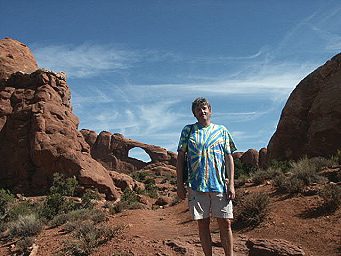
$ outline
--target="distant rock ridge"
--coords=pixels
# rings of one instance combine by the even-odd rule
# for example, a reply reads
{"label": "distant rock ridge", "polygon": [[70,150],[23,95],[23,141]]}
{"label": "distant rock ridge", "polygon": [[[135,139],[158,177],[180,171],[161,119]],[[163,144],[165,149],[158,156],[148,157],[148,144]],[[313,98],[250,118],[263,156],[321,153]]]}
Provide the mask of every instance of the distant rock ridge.
{"label": "distant rock ridge", "polygon": [[[176,153],[168,151],[164,148],[157,146],[146,144],[130,139],[126,138],[121,134],[117,133],[113,134],[107,131],[100,132],[99,135],[94,131],[83,129],[80,131],[84,137],[86,142],[90,145],[92,157],[104,165],[109,170],[125,173],[129,173],[133,171],[145,168],[149,165],[157,163],[163,163],[176,166]],[[129,151],[134,148],[139,148],[145,151],[149,156],[152,162],[147,163],[129,156]]]}
{"label": "distant rock ridge", "polygon": [[268,160],[297,160],[305,156],[311,157],[318,156],[329,157],[334,154],[341,148],[341,53],[340,53],[310,74],[300,82],[291,94],[283,110],[276,130],[268,144]]}

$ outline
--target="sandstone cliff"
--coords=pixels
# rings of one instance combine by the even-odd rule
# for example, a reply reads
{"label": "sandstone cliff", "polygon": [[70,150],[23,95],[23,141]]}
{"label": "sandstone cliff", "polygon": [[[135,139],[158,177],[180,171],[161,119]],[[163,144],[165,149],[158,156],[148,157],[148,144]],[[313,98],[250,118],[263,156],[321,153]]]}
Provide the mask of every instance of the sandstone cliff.
{"label": "sandstone cliff", "polygon": [[106,169],[91,157],[89,147],[78,130],[79,119],[72,113],[70,98],[70,91],[66,83],[64,74],[60,73],[56,74],[48,71],[38,70],[30,74],[26,74],[19,72],[15,73],[2,83],[0,89],[0,181],[2,186],[10,187],[17,191],[29,193],[37,193],[42,192],[49,186],[54,172],[60,172],[68,176],[76,176],[82,186],[89,187],[96,187],[109,197],[116,198],[118,194],[111,178]]}
{"label": "sandstone cliff", "polygon": [[328,157],[334,154],[339,149],[341,149],[341,54],[338,54],[328,61],[305,78],[300,82],[291,94],[282,112],[278,126],[268,145],[268,159],[285,160],[291,159],[296,160],[305,155],[309,157],[318,156]]}
{"label": "sandstone cliff", "polygon": [[0,40],[0,81],[9,78],[10,75],[15,72],[20,71],[27,73],[30,73],[38,69],[38,66],[34,57],[32,53],[28,47],[24,44],[16,40],[9,38],[4,39]]}

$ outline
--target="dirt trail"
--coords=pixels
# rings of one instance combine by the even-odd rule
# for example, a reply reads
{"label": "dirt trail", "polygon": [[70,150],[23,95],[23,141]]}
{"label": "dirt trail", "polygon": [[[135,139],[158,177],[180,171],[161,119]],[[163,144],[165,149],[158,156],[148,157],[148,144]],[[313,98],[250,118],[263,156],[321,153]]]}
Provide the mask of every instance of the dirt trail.
{"label": "dirt trail", "polygon": [[[94,255],[113,255],[119,251],[125,253],[129,252],[136,256],[149,255],[203,255],[197,233],[197,226],[196,222],[192,221],[185,201],[175,206],[163,209],[153,210],[138,210],[123,212],[112,217],[110,221],[113,225],[125,225],[126,229],[118,240],[113,240],[97,251]],[[214,255],[224,255],[223,250],[219,242],[219,235],[216,223],[212,221],[211,229],[212,233]],[[237,234],[236,249],[236,256],[246,256],[245,247],[241,245],[245,242]]]}

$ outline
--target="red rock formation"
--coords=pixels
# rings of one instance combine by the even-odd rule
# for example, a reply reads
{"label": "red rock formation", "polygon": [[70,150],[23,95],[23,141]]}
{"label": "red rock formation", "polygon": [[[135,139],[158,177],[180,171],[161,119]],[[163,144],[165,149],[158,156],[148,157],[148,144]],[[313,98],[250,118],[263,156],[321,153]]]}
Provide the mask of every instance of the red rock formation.
{"label": "red rock formation", "polygon": [[300,82],[291,94],[282,112],[278,126],[268,145],[268,160],[287,160],[292,159],[297,160],[305,155],[309,157],[320,156],[328,157],[336,153],[337,150],[341,148],[341,60],[341,53],[340,53],[310,74]]}
{"label": "red rock formation", "polygon": [[234,152],[232,155],[233,159],[240,159],[241,157],[244,153],[245,152]]}
{"label": "red rock formation", "polygon": [[10,38],[0,39],[0,81],[8,78],[13,73],[20,71],[26,73],[30,73],[38,69],[38,66],[34,57],[29,48],[24,44],[20,43],[20,42]]}
{"label": "red rock formation", "polygon": [[261,256],[259,255],[266,256],[304,256],[305,252],[299,247],[285,240],[281,239],[275,239],[271,240],[265,239],[248,239],[250,240],[246,241],[246,246],[248,247],[250,256]]}
{"label": "red rock formation", "polygon": [[[176,166],[176,154],[160,147],[146,144],[126,138],[120,134],[112,134],[106,131],[102,131],[97,137],[95,131],[85,130],[80,130],[85,139],[91,147],[91,153],[92,157],[104,165],[107,169],[123,173],[127,173],[144,168],[147,166],[157,163],[164,163]],[[141,148],[150,156],[151,162],[147,163],[137,159],[129,157],[129,151],[136,147]]]}
{"label": "red rock formation", "polygon": [[118,197],[118,193],[109,174],[105,168],[91,157],[89,145],[85,141],[81,133],[77,130],[79,122],[78,118],[73,114],[70,101],[70,92],[63,74],[57,74],[41,70],[29,74],[15,73],[7,80],[3,81],[0,87],[0,180],[1,186],[10,187],[15,191],[31,194],[44,191],[49,186],[54,172],[60,172],[68,176],[76,176],[80,184],[86,187],[97,187],[99,191],[114,199]]}
{"label": "red rock formation", "polygon": [[256,167],[257,168],[258,166],[259,154],[257,150],[253,149],[249,149],[241,156],[240,161],[244,164],[252,167]]}

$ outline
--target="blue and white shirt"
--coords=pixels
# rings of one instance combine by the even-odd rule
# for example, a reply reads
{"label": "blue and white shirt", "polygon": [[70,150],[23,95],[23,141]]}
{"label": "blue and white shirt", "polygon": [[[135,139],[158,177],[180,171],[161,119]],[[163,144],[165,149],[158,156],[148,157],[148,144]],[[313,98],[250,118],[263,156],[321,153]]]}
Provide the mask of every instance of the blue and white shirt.
{"label": "blue and white shirt", "polygon": [[199,122],[192,125],[186,125],[182,130],[178,146],[178,151],[187,152],[188,176],[188,185],[192,190],[204,192],[226,192],[225,178],[226,179],[225,155],[233,153],[236,149],[232,137],[224,125],[217,125],[212,123],[207,127],[202,126]]}

